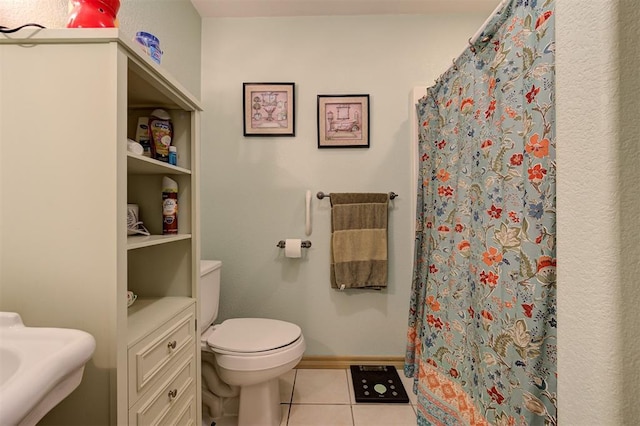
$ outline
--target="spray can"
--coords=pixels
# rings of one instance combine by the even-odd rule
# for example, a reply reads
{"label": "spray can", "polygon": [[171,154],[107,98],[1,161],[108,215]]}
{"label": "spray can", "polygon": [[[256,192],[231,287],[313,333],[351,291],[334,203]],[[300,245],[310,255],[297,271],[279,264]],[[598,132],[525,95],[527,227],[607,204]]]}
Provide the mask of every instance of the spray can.
{"label": "spray can", "polygon": [[162,188],[162,203],[163,225],[163,235],[174,235],[178,233],[178,185],[176,181],[167,177],[163,177]]}

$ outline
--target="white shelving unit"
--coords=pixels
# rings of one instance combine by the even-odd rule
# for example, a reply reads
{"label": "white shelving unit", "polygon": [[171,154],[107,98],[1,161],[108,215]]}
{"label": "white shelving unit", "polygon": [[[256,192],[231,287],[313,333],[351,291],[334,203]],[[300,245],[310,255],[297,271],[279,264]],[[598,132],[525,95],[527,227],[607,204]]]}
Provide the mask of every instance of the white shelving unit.
{"label": "white shelving unit", "polygon": [[[0,38],[0,167],[0,310],[19,312],[28,326],[68,327],[89,331],[97,340],[96,352],[86,367],[81,386],[42,420],[41,424],[132,424],[151,422],[201,422],[200,350],[196,327],[200,253],[199,230],[199,102],[118,29],[27,29]],[[179,149],[177,166],[127,152],[127,138],[134,139],[138,117],[149,115],[157,107],[170,112],[174,128],[173,144]],[[178,235],[162,235],[162,176],[169,176],[179,184]],[[151,236],[127,236],[126,215],[128,202],[139,204],[140,217]],[[134,291],[140,298],[132,307],[127,308],[126,290]]]}

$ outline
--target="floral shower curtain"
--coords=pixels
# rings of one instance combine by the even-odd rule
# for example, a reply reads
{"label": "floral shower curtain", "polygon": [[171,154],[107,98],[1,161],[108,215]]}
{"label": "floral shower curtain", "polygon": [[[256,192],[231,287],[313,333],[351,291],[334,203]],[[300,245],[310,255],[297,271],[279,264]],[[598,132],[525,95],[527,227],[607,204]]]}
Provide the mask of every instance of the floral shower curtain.
{"label": "floral shower curtain", "polygon": [[405,374],[414,377],[414,390],[418,396],[418,425],[496,424],[503,425],[556,424],[556,344],[555,161],[554,52],[554,0],[511,0],[490,19],[477,43],[469,48],[427,93],[417,106],[420,130],[420,169],[413,286],[410,309]]}

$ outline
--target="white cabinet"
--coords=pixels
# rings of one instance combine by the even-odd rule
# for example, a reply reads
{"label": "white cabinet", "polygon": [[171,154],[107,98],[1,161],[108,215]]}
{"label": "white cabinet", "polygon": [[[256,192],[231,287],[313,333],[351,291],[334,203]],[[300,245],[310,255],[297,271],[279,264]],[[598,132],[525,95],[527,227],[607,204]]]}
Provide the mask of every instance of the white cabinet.
{"label": "white cabinet", "polygon": [[[88,331],[96,338],[97,348],[85,371],[81,387],[43,419],[42,424],[108,424],[147,423],[176,424],[200,423],[200,354],[196,328],[200,249],[199,237],[199,102],[118,29],[25,29],[0,39],[0,310],[19,312],[28,325],[78,328]],[[159,107],[170,113],[174,128],[173,144],[179,149],[177,167],[127,152],[127,138],[134,139],[137,120]],[[179,184],[178,235],[162,236],[162,178],[168,176]],[[128,203],[139,204],[140,217],[152,236],[127,236],[126,217]],[[127,309],[126,290],[134,291],[140,298]]]}
{"label": "white cabinet", "polygon": [[[129,389],[129,425],[147,425],[194,424],[197,416],[196,403],[197,360],[196,347],[196,314],[194,304],[183,298],[140,299],[133,307],[129,315],[129,340],[128,357]],[[147,329],[154,324],[160,324],[150,334]],[[171,318],[167,319],[167,313],[177,312]],[[173,423],[182,418],[179,423]]]}

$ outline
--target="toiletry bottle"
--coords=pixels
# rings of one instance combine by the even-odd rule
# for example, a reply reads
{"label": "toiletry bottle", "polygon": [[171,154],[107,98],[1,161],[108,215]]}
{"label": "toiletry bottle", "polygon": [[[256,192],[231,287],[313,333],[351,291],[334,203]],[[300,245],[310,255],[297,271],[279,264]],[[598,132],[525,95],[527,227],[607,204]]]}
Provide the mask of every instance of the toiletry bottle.
{"label": "toiletry bottle", "polygon": [[152,158],[152,148],[150,136],[149,131],[149,117],[139,117],[138,120],[136,130],[136,141],[142,146],[143,150],[142,155]]}
{"label": "toiletry bottle", "polygon": [[167,177],[163,177],[162,186],[162,203],[163,225],[163,235],[170,235],[178,233],[178,185],[176,181]]}
{"label": "toiletry bottle", "polygon": [[177,165],[177,147],[173,146],[170,146],[169,149],[169,164],[174,165],[174,166]]}
{"label": "toiletry bottle", "polygon": [[151,113],[149,121],[149,132],[151,140],[151,146],[153,158],[160,161],[168,162],[169,152],[169,148],[172,144],[173,132],[173,126],[169,115],[165,110],[157,109]]}

